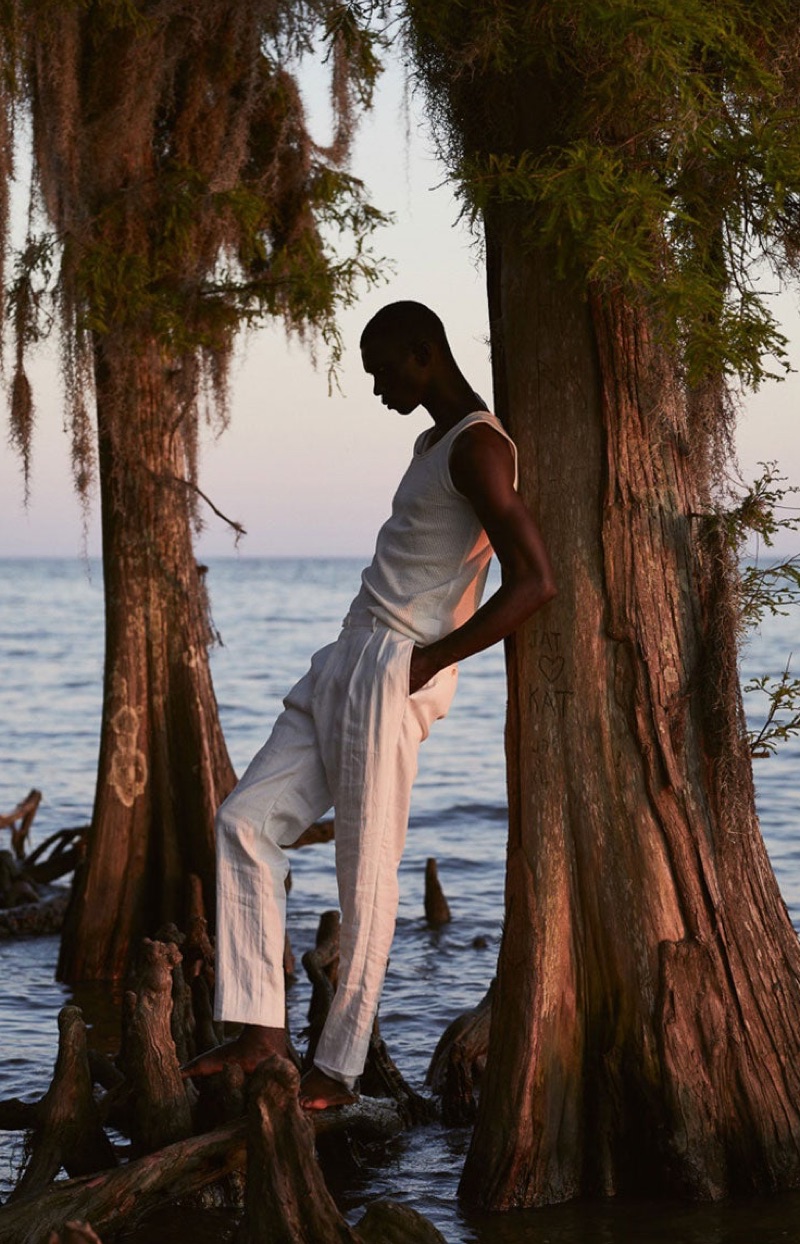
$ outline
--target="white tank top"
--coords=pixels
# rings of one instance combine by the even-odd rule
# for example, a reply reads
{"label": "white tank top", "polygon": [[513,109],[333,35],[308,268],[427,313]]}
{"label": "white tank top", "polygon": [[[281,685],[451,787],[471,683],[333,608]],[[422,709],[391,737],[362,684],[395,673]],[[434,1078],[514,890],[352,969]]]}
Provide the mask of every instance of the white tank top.
{"label": "white tank top", "polygon": [[432,429],[428,429],[417,438],[410,464],[393,499],[391,515],[379,530],[373,562],[362,572],[362,586],[350,608],[350,616],[367,612],[389,627],[423,644],[435,641],[466,622],[480,605],[492,554],[492,547],[469,501],[453,485],[448,460],[455,440],[468,427],[479,422],[491,426],[510,443],[514,457],[514,487],[517,487],[517,449],[495,416],[487,411],[476,411],[468,415],[427,449]]}

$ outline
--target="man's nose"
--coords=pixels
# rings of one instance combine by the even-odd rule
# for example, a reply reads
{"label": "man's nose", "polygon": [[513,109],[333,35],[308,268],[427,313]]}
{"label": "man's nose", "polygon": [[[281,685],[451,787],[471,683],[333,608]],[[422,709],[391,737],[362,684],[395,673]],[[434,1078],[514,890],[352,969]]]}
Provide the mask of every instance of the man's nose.
{"label": "man's nose", "polygon": [[380,387],[376,379],[373,385],[373,395],[377,397],[381,397],[382,395]]}

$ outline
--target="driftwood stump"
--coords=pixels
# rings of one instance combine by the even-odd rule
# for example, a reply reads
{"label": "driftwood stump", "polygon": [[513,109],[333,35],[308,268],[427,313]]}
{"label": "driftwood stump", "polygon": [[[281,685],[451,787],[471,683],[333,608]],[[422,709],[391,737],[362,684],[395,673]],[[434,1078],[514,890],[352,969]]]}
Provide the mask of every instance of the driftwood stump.
{"label": "driftwood stump", "polygon": [[0,907],[13,907],[38,901],[39,896],[38,891],[23,874],[21,865],[10,850],[0,850]]}
{"label": "driftwood stump", "polygon": [[209,936],[207,922],[203,916],[195,916],[190,921],[182,949],[184,964],[184,970],[187,980],[201,974],[209,986],[213,988],[214,980],[215,948]]}
{"label": "driftwood stump", "polygon": [[[304,953],[302,961],[312,985],[312,993],[308,1014],[309,1025],[307,1050],[302,1063],[303,1072],[313,1065],[314,1054],[326,1020],[338,981],[340,918],[337,910],[323,912],[319,922],[314,950]],[[361,1079],[361,1090],[366,1096],[390,1098],[397,1103],[401,1118],[406,1125],[428,1121],[436,1114],[432,1105],[413,1090],[407,1083],[392,1059],[382,1038],[376,1018],[370,1040],[366,1064]]]}
{"label": "driftwood stump", "polygon": [[[83,829],[62,830],[51,836],[29,855],[25,856],[25,843],[30,825],[41,797],[40,792],[34,790],[10,815],[0,817],[0,828],[11,826],[13,851],[0,850],[0,939],[47,934],[58,932],[62,926],[69,899],[69,890],[52,886],[51,882],[74,869],[83,852]],[[22,822],[18,827],[14,823],[17,818]]]}
{"label": "driftwood stump", "polygon": [[387,1098],[396,1102],[401,1120],[406,1127],[430,1121],[436,1117],[437,1112],[433,1103],[412,1089],[393,1060],[381,1035],[377,1016],[371,1034],[366,1064],[361,1080],[362,1091],[367,1095],[379,1098]]}
{"label": "driftwood stump", "polygon": [[123,1069],[132,1089],[132,1138],[138,1152],[146,1153],[189,1136],[192,1130],[191,1111],[171,1030],[173,969],[180,960],[180,952],[175,944],[155,942],[145,939],[142,948],[136,989],[126,995],[124,1012],[126,1019],[123,1047]]}
{"label": "driftwood stump", "polygon": [[197,1085],[198,1100],[194,1112],[194,1123],[195,1131],[209,1131],[226,1123],[242,1118],[245,1112],[245,1089],[246,1077],[244,1071],[234,1064],[229,1064],[217,1075],[202,1078]]}
{"label": "driftwood stump", "polygon": [[[127,1231],[168,1200],[176,1200],[192,1195],[245,1168],[247,1123],[243,1118],[200,1136],[194,1136],[111,1170],[51,1184],[42,1193],[23,1196],[0,1207],[0,1244],[42,1244],[49,1231],[60,1231],[66,1221],[75,1220],[90,1222],[97,1234],[116,1233],[123,1222]],[[364,1102],[340,1111],[328,1111],[301,1118],[316,1134],[352,1134],[370,1139],[391,1135],[401,1128],[396,1111],[391,1103]],[[271,1175],[280,1196],[285,1158],[283,1152]],[[310,1235],[303,1244],[327,1244],[327,1237]],[[282,1135],[287,1144],[293,1130],[289,1126]],[[295,1099],[292,1110],[300,1112]]]}
{"label": "driftwood stump", "polygon": [[328,1191],[314,1152],[314,1126],[298,1105],[299,1074],[290,1062],[273,1055],[252,1076],[248,1109],[247,1174],[244,1217],[236,1237],[236,1244],[331,1244],[357,1244],[357,1238],[340,1214]]}
{"label": "driftwood stump", "polygon": [[184,970],[184,949],[186,937],[171,921],[159,929],[154,940],[158,943],[172,944],[179,949],[180,956],[172,966],[172,1004],[170,1022],[170,1029],[180,1066],[195,1055],[195,1020],[191,988]]}
{"label": "driftwood stump", "polygon": [[424,910],[427,923],[432,927],[436,928],[450,922],[452,918],[449,906],[439,881],[437,863],[436,859],[431,857],[426,860],[424,903]]}
{"label": "driftwood stump", "polygon": [[191,979],[191,992],[194,1020],[194,1054],[204,1053],[219,1044],[223,1038],[222,1033],[213,1020],[213,1008],[211,996],[206,978],[203,974],[198,974]]}
{"label": "driftwood stump", "polygon": [[25,843],[33,820],[40,803],[42,796],[41,791],[34,788],[28,794],[9,814],[0,814],[0,829],[10,828],[12,832],[11,840],[14,853],[19,860],[23,859],[25,854]]}
{"label": "driftwood stump", "polygon": [[21,1179],[13,1195],[17,1198],[36,1192],[47,1186],[63,1167],[70,1176],[104,1170],[117,1164],[113,1149],[102,1128],[98,1108],[93,1097],[86,1045],[86,1029],[79,1009],[68,1005],[59,1014],[59,1049],[52,1083],[45,1096],[35,1107],[30,1156]]}
{"label": "driftwood stump", "polygon": [[294,843],[288,844],[287,849],[298,849],[304,846],[330,842],[335,838],[335,823],[332,818],[324,821],[316,822],[307,828]]}

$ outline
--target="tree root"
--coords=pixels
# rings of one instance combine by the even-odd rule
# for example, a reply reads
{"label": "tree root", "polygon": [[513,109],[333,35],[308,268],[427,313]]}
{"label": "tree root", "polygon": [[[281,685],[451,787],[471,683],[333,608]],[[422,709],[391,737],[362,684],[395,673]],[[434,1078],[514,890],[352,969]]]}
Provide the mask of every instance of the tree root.
{"label": "tree root", "polygon": [[[352,1106],[305,1115],[297,1101],[298,1073],[290,1061],[273,1056],[249,1078],[235,1065],[195,1086],[181,1079],[179,1065],[221,1041],[224,1031],[213,1021],[214,949],[204,920],[200,879],[191,876],[188,934],[166,925],[155,940],[143,942],[132,985],[124,996],[121,1050],[116,1061],[88,1049],[80,1010],[66,1006],[59,1015],[59,1053],[51,1086],[40,1102],[0,1101],[0,1128],[29,1131],[29,1156],[19,1184],[0,1214],[0,1244],[100,1244],[100,1231],[108,1242],[168,1201],[232,1186],[247,1164],[247,1193],[238,1244],[269,1241],[303,1244],[325,1241],[438,1244],[442,1238],[426,1220],[407,1208],[384,1203],[373,1206],[354,1231],[339,1214],[328,1193],[314,1151],[315,1137],[335,1138],[333,1144],[383,1144],[411,1124],[431,1119],[436,1108],[409,1087],[388,1053],[375,1020],[360,1100]],[[5,893],[29,900],[0,911],[0,937],[58,930],[69,898],[67,890],[41,897],[38,888],[72,871],[84,856],[86,827],[57,831],[25,857],[25,842],[42,795],[33,790],[8,816],[0,816],[0,828],[11,828],[14,855],[5,851]],[[312,986],[306,1066],[310,1064],[338,982],[339,915],[330,911],[321,917],[315,949],[302,958]],[[425,916],[434,928],[451,918],[432,859],[426,870]],[[109,1124],[132,1139],[134,1159],[121,1166],[103,1127]],[[312,826],[294,846],[331,841],[335,825],[330,820]],[[284,971],[294,973],[293,955],[287,938]],[[97,1101],[93,1094],[93,1082],[106,1091]],[[52,1182],[62,1169],[70,1178]]]}
{"label": "tree root", "polygon": [[426,1077],[426,1082],[440,1099],[443,1120],[447,1126],[460,1126],[473,1121],[477,1108],[475,1092],[485,1067],[489,1038],[494,987],[494,980],[484,997],[476,1007],[460,1015],[446,1028],[435,1049]]}
{"label": "tree root", "polygon": [[[69,900],[68,891],[50,886],[51,882],[73,870],[83,856],[83,828],[62,830],[46,839],[28,857],[24,852],[30,827],[41,799],[41,792],[34,790],[9,814],[0,816],[0,828],[12,828],[12,851],[0,850],[0,939],[24,936],[51,934],[60,930]],[[43,894],[41,886],[49,887]]]}
{"label": "tree root", "polygon": [[35,935],[47,935],[58,932],[62,926],[69,899],[68,890],[59,890],[45,897],[41,897],[34,901],[6,908],[0,908],[0,940]]}
{"label": "tree root", "polygon": [[122,1220],[128,1226],[162,1203],[166,1197],[185,1196],[221,1178],[232,1170],[241,1168],[245,1161],[245,1122],[239,1121],[204,1136],[192,1137],[110,1171],[55,1183],[39,1194],[21,1197],[0,1208],[0,1244],[40,1244],[47,1231],[58,1231],[66,1221],[76,1219],[91,1223],[96,1232],[104,1233],[107,1227],[119,1230]]}
{"label": "tree root", "polygon": [[125,995],[124,1070],[132,1089],[132,1138],[138,1153],[146,1153],[190,1136],[192,1129],[191,1111],[185,1083],[180,1074],[180,1067],[171,1028],[173,981],[173,970],[181,961],[180,951],[175,943],[156,942],[145,939],[142,946],[136,990]]}
{"label": "tree root", "polygon": [[11,840],[12,848],[17,859],[22,860],[25,854],[25,843],[33,820],[42,798],[42,792],[34,788],[30,790],[27,796],[8,814],[0,814],[0,829],[10,828],[12,832]]}
{"label": "tree root", "polygon": [[254,1073],[251,1081],[248,1109],[248,1156],[244,1215],[235,1244],[261,1244],[267,1240],[280,1244],[308,1244],[312,1241],[324,1241],[328,1244],[356,1244],[357,1238],[339,1213],[328,1191],[314,1153],[314,1130],[312,1122],[298,1106],[299,1074],[290,1062],[272,1055]]}
{"label": "tree root", "polygon": [[[59,1055],[51,1088],[39,1103],[0,1102],[0,1127],[31,1129],[30,1157],[17,1190],[0,1212],[0,1244],[95,1244],[101,1234],[106,1243],[163,1204],[216,1187],[230,1196],[230,1173],[248,1168],[247,1191],[238,1244],[267,1240],[289,1244],[316,1244],[320,1239],[356,1244],[360,1237],[339,1214],[328,1193],[315,1153],[315,1137],[335,1137],[333,1149],[348,1149],[352,1143],[384,1144],[411,1123],[430,1117],[432,1106],[410,1089],[388,1054],[376,1022],[363,1083],[366,1094],[351,1106],[306,1114],[297,1103],[298,1072],[291,1062],[273,1055],[248,1078],[234,1064],[196,1086],[180,1078],[179,1053],[201,1050],[219,1039],[211,1015],[210,986],[213,982],[213,948],[199,915],[186,938],[170,925],[161,930],[162,941],[143,941],[131,987],[124,996],[121,1050],[117,1060],[86,1052],[85,1027],[77,1007],[64,1007],[59,1018]],[[320,1031],[333,996],[338,970],[338,913],[324,913],[314,950],[304,958],[315,989],[313,1024]],[[102,1125],[108,1122],[132,1138],[134,1159],[121,1167]],[[93,1081],[107,1089],[97,1102],[92,1094]],[[61,1168],[72,1178],[52,1183]],[[433,1235],[406,1236],[425,1244]]]}
{"label": "tree root", "polygon": [[86,1046],[86,1029],[79,1009],[68,1005],[59,1014],[59,1050],[52,1083],[45,1096],[35,1107],[35,1122],[28,1161],[13,1198],[23,1197],[46,1187],[62,1167],[71,1175],[87,1174],[115,1166],[116,1160],[113,1149],[102,1128],[99,1111],[93,1096]]}

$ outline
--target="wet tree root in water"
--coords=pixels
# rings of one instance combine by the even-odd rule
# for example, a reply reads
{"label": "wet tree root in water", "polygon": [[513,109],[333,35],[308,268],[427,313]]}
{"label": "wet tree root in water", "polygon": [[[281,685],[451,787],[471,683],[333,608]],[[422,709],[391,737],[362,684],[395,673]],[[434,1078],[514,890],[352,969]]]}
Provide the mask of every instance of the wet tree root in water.
{"label": "wet tree root in water", "polygon": [[82,860],[85,853],[85,838],[89,829],[88,825],[72,828],[66,828],[55,832],[38,845],[31,853],[23,857],[22,862],[24,875],[35,884],[46,884],[71,873]]}
{"label": "wet tree root in water", "polygon": [[30,1154],[20,1181],[13,1195],[14,1199],[38,1192],[47,1186],[63,1167],[70,1176],[88,1174],[114,1165],[116,1161],[113,1148],[102,1127],[99,1110],[92,1093],[92,1084],[87,1055],[85,1026],[79,1008],[67,1006],[59,1014],[59,1051],[52,1082],[45,1096],[36,1106],[36,1121],[31,1139]]}
{"label": "wet tree root in water", "polygon": [[104,1235],[106,1227],[118,1231],[124,1223],[129,1224],[170,1199],[188,1195],[242,1167],[245,1160],[245,1123],[240,1121],[202,1136],[189,1138],[113,1170],[52,1184],[43,1193],[18,1199],[0,1209],[0,1244],[40,1244],[51,1230],[59,1231],[67,1221],[77,1219],[91,1223],[95,1231]]}
{"label": "wet tree root in water", "polygon": [[327,1244],[356,1244],[357,1237],[340,1214],[329,1193],[315,1156],[313,1123],[298,1105],[299,1074],[287,1060],[272,1056],[258,1067],[251,1080],[248,1109],[247,1171],[244,1216],[236,1237],[236,1244],[265,1244],[268,1240],[286,1244],[308,1244],[312,1241],[323,1241]]}
{"label": "wet tree root in water", "polygon": [[64,890],[42,897],[38,897],[33,901],[4,908],[0,906],[0,941],[17,937],[50,935],[59,931],[62,926],[69,899],[68,891]]}
{"label": "wet tree root in water", "polygon": [[485,1067],[488,1048],[494,986],[493,981],[485,996],[477,1006],[459,1016],[446,1028],[435,1049],[426,1077],[426,1083],[440,1100],[443,1121],[449,1126],[460,1126],[473,1121],[477,1109],[476,1090]]}
{"label": "wet tree root in water", "polygon": [[34,788],[30,790],[27,796],[8,814],[0,814],[0,829],[10,828],[12,849],[17,859],[23,859],[25,854],[24,845],[37,810],[41,801],[42,792]]}
{"label": "wet tree root in water", "polygon": [[83,857],[85,827],[61,830],[47,838],[29,856],[24,853],[30,827],[41,799],[41,791],[31,790],[26,798],[9,814],[0,816],[0,828],[12,828],[11,850],[0,850],[0,940],[15,937],[51,934],[60,931],[70,897],[66,891],[49,884],[73,870]]}
{"label": "wet tree root in water", "polygon": [[451,921],[452,917],[449,905],[445,896],[439,879],[437,862],[435,858],[428,858],[426,862],[425,879],[424,910],[427,923],[433,928],[437,928]]}
{"label": "wet tree root in water", "polygon": [[[59,1231],[68,1220],[88,1222],[105,1239],[112,1240],[124,1225],[126,1230],[165,1203],[186,1197],[247,1166],[251,1202],[268,1196],[284,1220],[299,1198],[303,1203],[300,1219],[311,1232],[315,1222],[329,1221],[333,1211],[313,1150],[314,1133],[384,1136],[400,1129],[397,1114],[390,1103],[369,1100],[336,1112],[320,1112],[309,1117],[301,1113],[287,1086],[297,1084],[297,1072],[289,1062],[273,1057],[252,1075],[249,1118],[236,1120],[201,1136],[190,1137],[112,1170],[52,1184],[43,1193],[21,1197],[0,1209],[0,1244],[42,1244],[49,1231]],[[246,1240],[251,1244],[276,1244],[277,1240],[317,1244],[322,1241],[358,1239],[352,1235],[280,1234],[277,1221],[269,1219],[252,1203]],[[252,1165],[247,1154],[252,1148]]]}
{"label": "wet tree root in water", "polygon": [[[59,1053],[52,1085],[40,1103],[0,1102],[0,1126],[31,1129],[30,1156],[18,1188],[0,1212],[0,1244],[52,1244],[84,1244],[94,1231],[107,1243],[158,1208],[195,1195],[247,1166],[250,1191],[240,1231],[242,1244],[317,1244],[322,1239],[355,1241],[361,1238],[338,1213],[328,1193],[314,1151],[314,1136],[340,1135],[350,1141],[385,1144],[413,1119],[430,1113],[430,1107],[407,1086],[375,1029],[368,1070],[384,1100],[365,1097],[351,1107],[305,1115],[296,1102],[298,1074],[291,1062],[273,1057],[249,1078],[235,1065],[195,1086],[180,1077],[178,1049],[190,1056],[219,1039],[211,1019],[209,983],[213,984],[213,948],[200,918],[187,938],[169,927],[162,931],[165,941],[144,941],[131,987],[125,996],[121,1050],[117,1060],[87,1053],[84,1022],[77,1007],[65,1007],[59,1018]],[[134,1160],[116,1167],[117,1155],[102,1127],[109,1122],[132,1139]],[[328,917],[317,940],[334,980],[339,931]],[[404,1242],[432,1240],[430,1224],[419,1218],[420,1235],[403,1235]],[[98,1102],[93,1096],[92,1079],[108,1089]],[[72,1179],[51,1182],[62,1167]],[[249,1101],[249,1122],[240,1116]]]}

